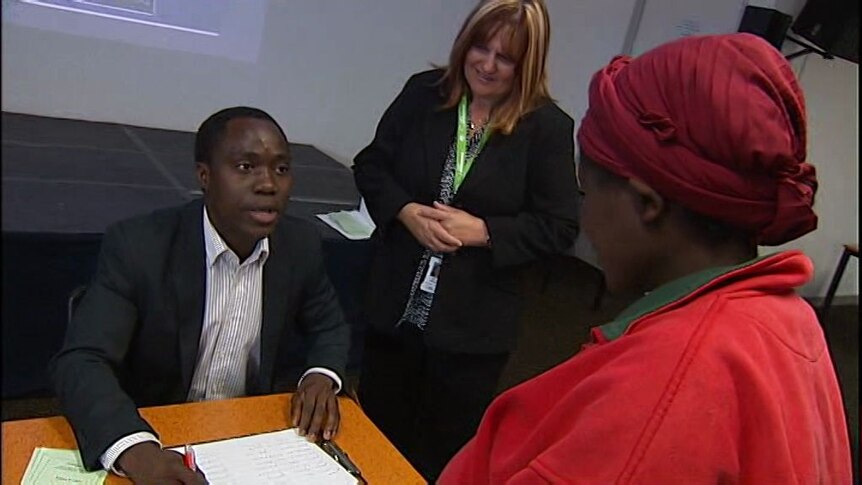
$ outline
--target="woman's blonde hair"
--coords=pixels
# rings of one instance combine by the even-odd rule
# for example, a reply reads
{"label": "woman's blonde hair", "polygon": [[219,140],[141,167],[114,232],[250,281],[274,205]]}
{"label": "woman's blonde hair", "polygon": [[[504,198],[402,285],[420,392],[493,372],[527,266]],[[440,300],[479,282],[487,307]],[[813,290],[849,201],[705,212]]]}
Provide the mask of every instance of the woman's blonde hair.
{"label": "woman's blonde hair", "polygon": [[509,135],[521,117],[550,99],[546,69],[546,62],[550,37],[550,25],[546,7],[543,0],[483,0],[472,11],[462,26],[450,52],[449,63],[441,80],[446,100],[441,108],[447,109],[456,106],[465,92],[469,92],[469,87],[464,75],[464,64],[468,52],[473,45],[486,43],[499,32],[505,33],[504,47],[510,57],[516,61],[515,77],[510,93],[495,107],[493,117],[490,122],[490,129]]}

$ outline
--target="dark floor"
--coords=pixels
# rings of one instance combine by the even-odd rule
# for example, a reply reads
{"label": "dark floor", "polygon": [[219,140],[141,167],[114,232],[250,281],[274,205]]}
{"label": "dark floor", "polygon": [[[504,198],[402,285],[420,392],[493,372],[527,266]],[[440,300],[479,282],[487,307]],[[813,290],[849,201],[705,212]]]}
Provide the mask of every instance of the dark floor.
{"label": "dark floor", "polygon": [[[574,258],[563,258],[548,265],[554,269],[546,279],[536,273],[529,278],[529,297],[519,349],[514,353],[500,383],[501,390],[512,386],[548,369],[572,356],[587,341],[590,328],[608,321],[632,301],[635,297],[616,297],[606,294],[599,309],[592,308],[600,277],[596,269]],[[854,457],[858,457],[859,441],[859,305],[833,307],[825,327],[832,354],[843,391],[848,418]],[[2,420],[53,415],[58,413],[55,402],[51,399],[2,402]],[[858,467],[858,459],[854,459],[854,467]]]}

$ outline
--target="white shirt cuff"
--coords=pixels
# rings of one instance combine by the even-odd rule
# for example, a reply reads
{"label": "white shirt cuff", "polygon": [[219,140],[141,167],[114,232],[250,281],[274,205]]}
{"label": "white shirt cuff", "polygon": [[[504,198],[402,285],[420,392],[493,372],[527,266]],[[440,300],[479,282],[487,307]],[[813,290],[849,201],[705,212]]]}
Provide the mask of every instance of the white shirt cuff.
{"label": "white shirt cuff", "polygon": [[335,394],[339,393],[342,387],[342,383],[341,379],[338,374],[331,370],[326,368],[320,367],[312,367],[305,371],[300,378],[297,386],[301,385],[304,378],[308,375],[312,373],[319,373],[331,378],[335,382],[336,386]]}
{"label": "white shirt cuff", "polygon": [[161,447],[161,443],[156,436],[148,432],[137,432],[126,436],[118,440],[103,453],[100,459],[104,469],[124,477],[126,475],[115,467],[117,458],[125,451],[132,446],[144,442],[153,441]]}

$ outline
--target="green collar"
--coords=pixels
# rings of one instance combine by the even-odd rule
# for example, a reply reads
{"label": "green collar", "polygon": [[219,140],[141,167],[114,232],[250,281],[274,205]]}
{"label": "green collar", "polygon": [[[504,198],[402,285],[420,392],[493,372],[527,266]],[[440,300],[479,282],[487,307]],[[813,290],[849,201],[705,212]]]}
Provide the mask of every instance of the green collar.
{"label": "green collar", "polygon": [[699,272],[690,274],[667,283],[655,289],[636,301],[624,310],[612,321],[599,327],[598,328],[607,341],[612,341],[619,337],[636,321],[643,317],[671,304],[679,301],[718,278],[730,273],[755,264],[772,255],[764,255],[737,265],[708,268]]}

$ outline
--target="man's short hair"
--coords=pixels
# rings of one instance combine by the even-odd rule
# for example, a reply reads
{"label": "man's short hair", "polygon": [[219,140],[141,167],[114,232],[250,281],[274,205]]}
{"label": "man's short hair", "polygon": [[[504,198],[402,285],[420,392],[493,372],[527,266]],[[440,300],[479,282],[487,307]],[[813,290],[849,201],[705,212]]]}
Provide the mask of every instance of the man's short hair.
{"label": "man's short hair", "polygon": [[194,153],[196,162],[209,164],[215,148],[221,140],[228,122],[234,119],[243,118],[250,118],[266,120],[272,122],[278,129],[285,141],[289,144],[286,135],[274,118],[264,111],[257,108],[242,106],[225,108],[213,114],[204,121],[199,127],[196,135]]}

